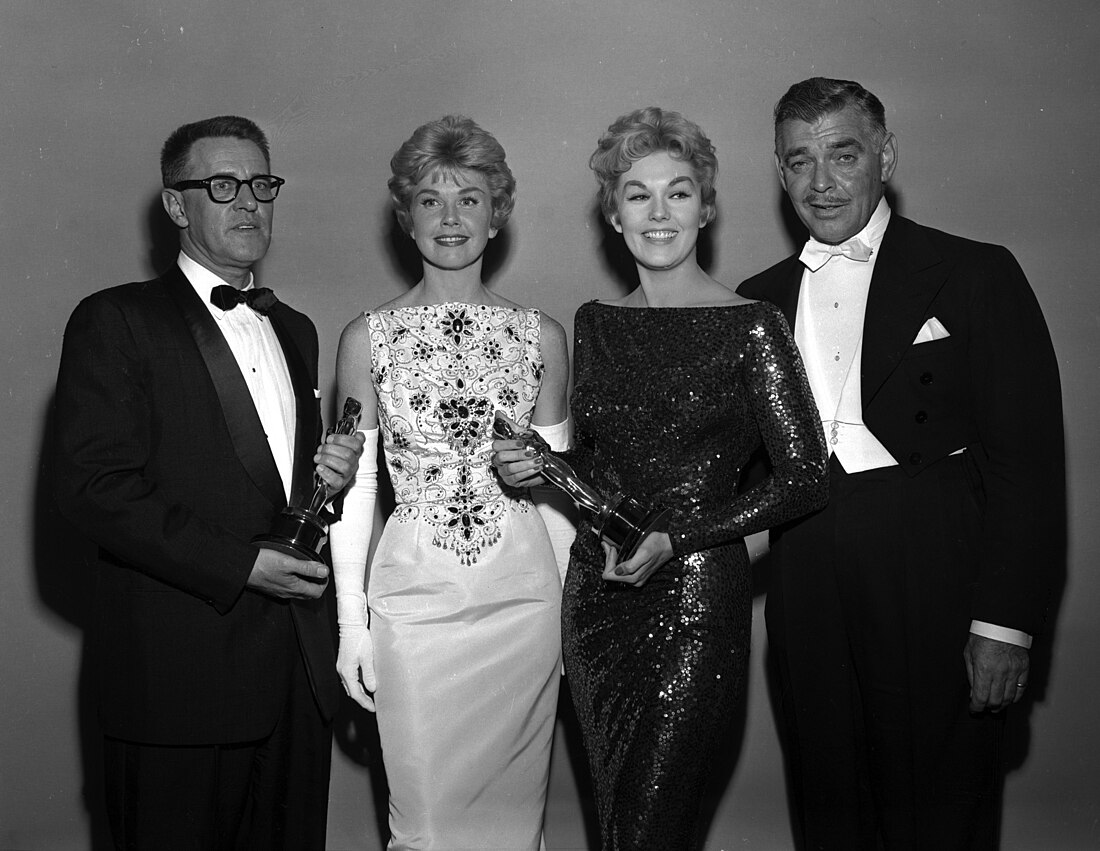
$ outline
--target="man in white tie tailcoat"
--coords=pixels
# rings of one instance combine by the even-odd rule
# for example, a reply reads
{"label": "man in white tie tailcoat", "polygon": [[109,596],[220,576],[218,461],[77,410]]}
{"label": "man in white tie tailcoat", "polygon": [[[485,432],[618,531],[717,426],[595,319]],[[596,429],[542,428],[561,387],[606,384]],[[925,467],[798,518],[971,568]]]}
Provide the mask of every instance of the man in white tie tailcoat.
{"label": "man in white tie tailcoat", "polygon": [[781,730],[789,770],[796,841],[800,849],[880,849],[994,849],[998,845],[1005,709],[1021,699],[1027,689],[1031,640],[1044,626],[1051,581],[1064,559],[1065,493],[1061,396],[1056,358],[1039,304],[1010,251],[921,226],[892,212],[883,193],[897,166],[898,140],[886,129],[882,102],[856,82],[814,78],[793,85],[775,107],[775,160],[781,184],[811,237],[804,250],[740,285],[739,294],[773,302],[785,312],[805,361],[831,457],[831,493],[828,508],[772,532],[767,621],[771,656],[778,676]]}

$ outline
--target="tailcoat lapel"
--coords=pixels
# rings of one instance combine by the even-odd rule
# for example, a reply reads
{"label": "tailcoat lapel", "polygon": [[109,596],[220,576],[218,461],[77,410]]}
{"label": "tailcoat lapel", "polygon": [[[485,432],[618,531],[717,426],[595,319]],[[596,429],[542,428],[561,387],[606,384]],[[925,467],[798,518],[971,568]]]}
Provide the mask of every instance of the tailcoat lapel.
{"label": "tailcoat lapel", "polygon": [[286,505],[284,488],[253,400],[234,356],[208,309],[203,304],[184,274],[174,265],[162,278],[168,292],[180,311],[203,359],[217,395],[235,452],[247,473],[262,494],[279,510]]}
{"label": "tailcoat lapel", "polygon": [[865,312],[861,372],[861,391],[862,403],[865,410],[889,375],[895,370],[928,316],[928,309],[945,282],[950,266],[915,224],[895,214],[887,227],[875,265]]}

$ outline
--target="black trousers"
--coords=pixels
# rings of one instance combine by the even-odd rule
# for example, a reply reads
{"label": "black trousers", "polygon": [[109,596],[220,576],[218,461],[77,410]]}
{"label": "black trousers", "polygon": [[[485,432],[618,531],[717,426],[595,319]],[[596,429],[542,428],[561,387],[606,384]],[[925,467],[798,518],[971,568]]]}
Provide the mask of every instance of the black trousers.
{"label": "black trousers", "polygon": [[772,546],[772,576],[766,607],[770,654],[778,676],[781,732],[790,775],[796,839],[801,849],[946,851],[997,848],[1002,782],[1003,715],[972,715],[968,709],[969,687],[963,658],[971,617],[981,513],[971,472],[963,456],[951,456],[911,479],[897,467],[849,475],[832,460],[830,504],[823,510],[778,532]]}
{"label": "black trousers", "polygon": [[116,848],[129,851],[321,851],[325,848],[332,726],[323,721],[314,700],[301,658],[297,657],[285,707],[273,732],[259,741],[203,746],[160,746],[106,737],[104,757],[108,816]]}

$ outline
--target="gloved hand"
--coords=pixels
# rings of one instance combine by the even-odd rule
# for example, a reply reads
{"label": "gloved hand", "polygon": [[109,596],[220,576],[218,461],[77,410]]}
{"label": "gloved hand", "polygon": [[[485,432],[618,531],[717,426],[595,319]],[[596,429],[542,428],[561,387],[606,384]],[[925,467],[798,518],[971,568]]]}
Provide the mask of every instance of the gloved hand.
{"label": "gloved hand", "polygon": [[361,706],[370,711],[376,711],[372,695],[377,686],[374,668],[373,645],[369,630],[365,594],[350,592],[337,594],[339,643],[337,669],[347,694]]}

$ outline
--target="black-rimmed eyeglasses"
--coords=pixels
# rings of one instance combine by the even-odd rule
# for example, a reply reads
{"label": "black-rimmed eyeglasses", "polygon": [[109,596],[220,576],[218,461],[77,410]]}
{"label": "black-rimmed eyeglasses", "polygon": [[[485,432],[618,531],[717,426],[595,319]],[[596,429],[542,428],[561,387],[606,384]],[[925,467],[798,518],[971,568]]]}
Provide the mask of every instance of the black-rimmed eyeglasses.
{"label": "black-rimmed eyeglasses", "polygon": [[248,185],[256,201],[263,203],[270,203],[277,197],[280,187],[286,182],[282,178],[272,175],[256,175],[246,180],[242,180],[231,175],[219,174],[205,179],[179,181],[170,188],[178,190],[205,188],[211,200],[221,204],[230,203],[236,199],[242,185]]}

